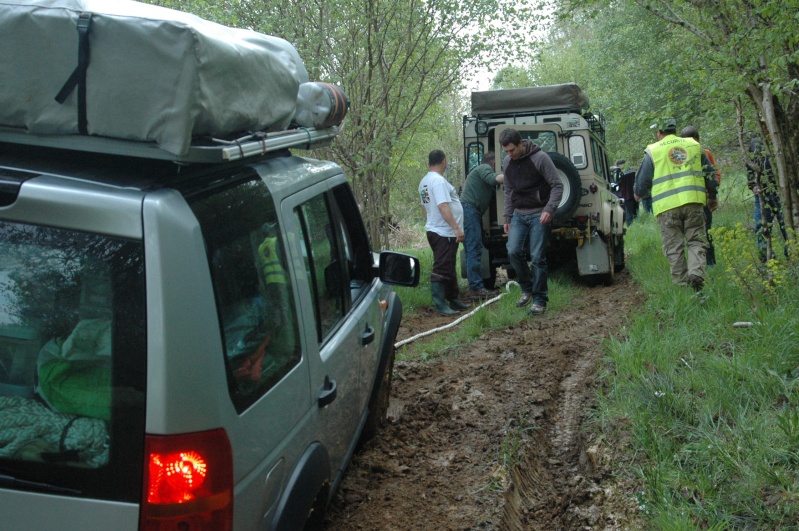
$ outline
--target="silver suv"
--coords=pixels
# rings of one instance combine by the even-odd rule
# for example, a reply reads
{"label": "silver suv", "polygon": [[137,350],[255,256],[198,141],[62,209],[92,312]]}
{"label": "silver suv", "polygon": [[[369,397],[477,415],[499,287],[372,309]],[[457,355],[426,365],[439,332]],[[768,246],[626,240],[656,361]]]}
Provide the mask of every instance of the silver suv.
{"label": "silver suv", "polygon": [[371,437],[387,408],[396,336],[402,314],[401,302],[386,283],[416,285],[420,266],[415,258],[387,251],[375,257],[345,175],[336,164],[292,156],[286,149],[234,163],[183,166],[148,159],[0,143],[0,511],[7,529],[301,529],[307,520],[319,522],[362,432]]}
{"label": "silver suv", "polygon": [[[388,406],[396,338],[403,307],[390,285],[416,286],[420,270],[417,258],[390,251],[374,254],[347,178],[335,163],[296,156],[290,149],[321,147],[334,139],[348,106],[343,91],[331,85],[311,82],[289,43],[241,30],[221,28],[192,17],[136,2],[60,2],[6,2],[0,6],[0,44],[14,29],[20,50],[37,49],[37,54],[20,53],[4,65],[23,78],[34,68],[40,80],[27,91],[0,89],[5,104],[0,113],[0,511],[3,529],[291,530],[318,527],[359,440],[374,436]],[[75,75],[69,76],[72,56],[50,69],[48,62],[62,48],[81,55]],[[301,124],[293,106],[303,96],[312,123]],[[154,67],[163,75],[178,73],[182,84],[152,74]],[[83,12],[89,4],[110,14]],[[263,123],[264,109],[276,113]],[[264,124],[252,134],[249,123]],[[125,62],[113,52],[125,49]]]}

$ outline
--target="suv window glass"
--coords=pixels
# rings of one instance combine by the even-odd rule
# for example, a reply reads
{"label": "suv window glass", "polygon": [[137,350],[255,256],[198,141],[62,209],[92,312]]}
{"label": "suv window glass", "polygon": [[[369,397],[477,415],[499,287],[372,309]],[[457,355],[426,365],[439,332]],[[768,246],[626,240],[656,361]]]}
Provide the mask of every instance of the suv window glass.
{"label": "suv window glass", "polygon": [[583,137],[579,135],[574,135],[569,138],[569,152],[571,161],[577,169],[585,169],[588,165],[588,161],[586,155],[586,150],[585,141]]}
{"label": "suv window glass", "polygon": [[219,316],[230,394],[237,411],[241,412],[263,395],[301,360],[296,314],[290,280],[287,274],[283,239],[273,200],[264,182],[254,175],[241,181],[191,199],[191,206],[201,226],[205,240]]}
{"label": "suv window glass", "polygon": [[74,494],[117,500],[136,501],[140,496],[140,471],[142,466],[146,372],[146,337],[143,245],[139,242],[74,231],[0,221],[0,469],[20,480],[38,482],[74,490]]}
{"label": "suv window glass", "polygon": [[602,176],[602,178],[608,178],[605,169],[605,163],[602,149],[596,140],[592,138],[591,141],[594,163],[594,169],[597,175]]}
{"label": "suv window glass", "polygon": [[303,251],[308,279],[313,293],[317,327],[317,334],[320,341],[330,333],[345,314],[350,300],[348,271],[344,265],[346,258],[342,253],[340,243],[341,239],[340,226],[333,215],[326,194],[316,196],[296,209],[297,218],[303,234]]}
{"label": "suv window glass", "polygon": [[335,187],[333,193],[336,216],[339,220],[340,230],[342,237],[342,249],[346,259],[349,280],[354,300],[360,290],[370,283],[374,275],[372,270],[374,263],[371,246],[358,206],[351,189],[348,185],[343,184]]}
{"label": "suv window glass", "polygon": [[467,175],[475,168],[481,163],[483,156],[483,152],[484,148],[482,142],[473,142],[468,145],[467,152],[468,153],[466,175]]}
{"label": "suv window glass", "polygon": [[521,130],[519,132],[522,139],[527,139],[538,145],[544,152],[558,152],[555,132],[549,131],[537,131]]}

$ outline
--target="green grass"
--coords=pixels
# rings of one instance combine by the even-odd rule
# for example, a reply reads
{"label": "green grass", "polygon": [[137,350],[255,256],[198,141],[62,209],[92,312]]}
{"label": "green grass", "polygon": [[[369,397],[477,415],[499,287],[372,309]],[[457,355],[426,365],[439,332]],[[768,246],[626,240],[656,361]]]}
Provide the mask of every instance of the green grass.
{"label": "green grass", "polygon": [[[710,272],[703,303],[691,290],[671,286],[667,263],[660,249],[659,229],[654,218],[648,215],[632,226],[626,239],[629,271],[647,294],[644,311],[632,315],[621,337],[608,341],[603,369],[604,386],[597,411],[598,427],[631,441],[629,452],[633,466],[630,470],[644,486],[638,502],[654,529],[799,529],[799,340],[799,304],[796,287],[799,271],[795,262],[776,262],[768,268],[760,266],[755,258],[755,236],[747,229],[715,238],[718,263]],[[740,199],[746,197],[740,189],[727,192],[731,199],[714,216],[714,228],[751,227],[751,205]],[[752,327],[733,328],[738,321],[752,322]]]}
{"label": "green grass", "polygon": [[[397,352],[397,360],[428,360],[458,352],[491,329],[505,327],[531,317],[526,314],[525,310],[517,308],[515,304],[522,292],[517,284],[511,284],[508,293],[498,301],[482,308],[474,315],[454,327],[419,339],[400,347]],[[420,284],[414,288],[403,288],[399,287],[395,289],[403,303],[403,319],[409,319],[430,308],[432,304],[429,275],[432,268],[432,251],[428,248],[421,250],[405,251],[420,258],[422,268]],[[564,307],[577,293],[571,279],[558,271],[550,272],[548,283],[549,296],[548,311],[542,318],[546,319],[551,314]],[[465,279],[459,279],[461,291],[464,297],[468,286]],[[470,313],[474,307],[461,313]],[[507,292],[504,285],[500,292]]]}

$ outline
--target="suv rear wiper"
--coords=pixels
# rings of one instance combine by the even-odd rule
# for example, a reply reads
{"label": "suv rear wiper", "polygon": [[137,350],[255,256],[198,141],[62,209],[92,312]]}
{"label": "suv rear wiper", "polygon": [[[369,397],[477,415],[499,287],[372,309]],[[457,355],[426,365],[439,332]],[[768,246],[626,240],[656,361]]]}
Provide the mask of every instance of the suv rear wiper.
{"label": "suv rear wiper", "polygon": [[0,487],[13,487],[18,488],[33,489],[46,492],[65,494],[71,494],[76,495],[82,493],[79,490],[65,487],[58,486],[46,483],[19,479],[6,474],[0,474]]}

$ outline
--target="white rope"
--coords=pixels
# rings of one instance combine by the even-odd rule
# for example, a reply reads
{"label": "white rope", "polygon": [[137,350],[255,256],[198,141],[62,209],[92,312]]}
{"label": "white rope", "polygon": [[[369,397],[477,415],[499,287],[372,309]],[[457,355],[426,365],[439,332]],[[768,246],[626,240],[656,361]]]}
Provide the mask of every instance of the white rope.
{"label": "white rope", "polygon": [[454,321],[445,325],[423,332],[414,336],[395,343],[395,348],[398,348],[417,339],[448,329],[457,325],[474,314],[482,308],[497,301],[510,292],[510,286],[513,285],[520,286],[516,281],[509,281],[505,286],[505,292],[485,301],[470,312],[460,317]]}

